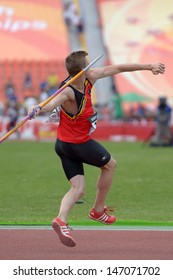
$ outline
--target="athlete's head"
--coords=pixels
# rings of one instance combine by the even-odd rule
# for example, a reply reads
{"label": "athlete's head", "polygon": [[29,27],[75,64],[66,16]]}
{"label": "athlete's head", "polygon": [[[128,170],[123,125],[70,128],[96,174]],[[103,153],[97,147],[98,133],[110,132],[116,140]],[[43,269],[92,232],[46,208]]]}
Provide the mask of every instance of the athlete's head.
{"label": "athlete's head", "polygon": [[73,52],[69,55],[67,57],[65,62],[66,68],[70,76],[74,76],[88,65],[88,60],[87,62],[86,56],[89,54],[85,51],[77,51]]}

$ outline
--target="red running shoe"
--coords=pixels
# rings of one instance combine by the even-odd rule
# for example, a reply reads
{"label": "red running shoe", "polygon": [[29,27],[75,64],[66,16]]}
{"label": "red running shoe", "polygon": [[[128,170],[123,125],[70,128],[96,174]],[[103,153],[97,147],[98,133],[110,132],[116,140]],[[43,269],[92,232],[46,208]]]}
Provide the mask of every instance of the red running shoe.
{"label": "red running shoe", "polygon": [[111,224],[115,222],[116,221],[116,217],[112,215],[109,215],[108,212],[112,212],[114,211],[110,206],[110,208],[106,206],[105,206],[103,211],[101,212],[97,212],[94,208],[90,211],[89,216],[89,218],[103,223],[106,224]]}
{"label": "red running shoe", "polygon": [[70,230],[67,224],[66,224],[58,218],[55,218],[52,223],[52,227],[58,235],[61,242],[65,245],[69,247],[73,247],[76,246],[76,242],[75,241],[70,234],[69,230]]}

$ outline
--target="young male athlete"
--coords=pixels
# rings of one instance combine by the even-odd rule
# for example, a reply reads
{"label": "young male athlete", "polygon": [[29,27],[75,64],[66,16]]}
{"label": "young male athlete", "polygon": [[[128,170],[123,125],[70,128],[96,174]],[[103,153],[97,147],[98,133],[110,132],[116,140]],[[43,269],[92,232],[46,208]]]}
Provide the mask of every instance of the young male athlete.
{"label": "young male athlete", "polygon": [[[58,216],[52,221],[52,226],[58,235],[62,243],[67,246],[72,247],[77,244],[71,235],[68,227],[67,220],[68,215],[71,209],[79,199],[83,196],[85,188],[84,163],[100,168],[100,174],[97,183],[97,188],[96,197],[92,208],[89,214],[90,219],[101,222],[105,224],[111,224],[116,221],[116,217],[108,214],[107,208],[105,205],[106,198],[111,186],[113,176],[116,166],[116,161],[106,149],[100,144],[91,138],[91,134],[96,127],[97,115],[92,105],[91,98],[91,92],[93,84],[99,79],[120,73],[130,71],[148,70],[155,74],[163,74],[165,69],[164,63],[155,63],[153,64],[129,64],[111,65],[99,68],[95,68],[89,69],[68,86],[53,99],[46,106],[41,109],[36,106],[29,109],[29,114],[35,109],[34,117],[38,115],[40,111],[45,112],[49,112],[61,105],[60,117],[60,121],[57,132],[57,139],[55,145],[55,150],[61,160],[65,174],[70,183],[71,187],[62,199]],[[87,51],[77,51],[72,53],[67,57],[65,62],[69,77],[62,83],[65,83],[88,65],[87,55]]]}

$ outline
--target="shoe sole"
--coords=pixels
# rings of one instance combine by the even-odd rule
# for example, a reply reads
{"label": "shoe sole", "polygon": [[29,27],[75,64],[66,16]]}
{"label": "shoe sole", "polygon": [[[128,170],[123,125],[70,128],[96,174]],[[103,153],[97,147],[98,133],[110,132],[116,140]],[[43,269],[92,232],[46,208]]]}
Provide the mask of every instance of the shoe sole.
{"label": "shoe sole", "polygon": [[59,224],[57,222],[53,221],[52,223],[52,227],[58,235],[60,240],[65,246],[72,247],[76,246],[76,243],[72,237],[68,237],[63,235],[60,228]]}
{"label": "shoe sole", "polygon": [[115,217],[115,221],[112,222],[110,223],[105,222],[98,219],[93,218],[92,216],[88,215],[90,219],[91,219],[98,222],[108,225],[112,224],[117,221],[116,220],[116,219]]}

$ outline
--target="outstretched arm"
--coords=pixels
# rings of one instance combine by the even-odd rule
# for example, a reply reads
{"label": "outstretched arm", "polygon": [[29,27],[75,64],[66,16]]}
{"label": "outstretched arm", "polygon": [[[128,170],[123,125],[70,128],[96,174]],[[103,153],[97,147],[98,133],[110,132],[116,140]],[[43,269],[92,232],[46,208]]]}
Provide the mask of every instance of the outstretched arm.
{"label": "outstretched arm", "polygon": [[99,68],[95,68],[91,69],[87,72],[87,76],[92,83],[93,83],[98,79],[99,79],[121,73],[126,72],[139,71],[143,70],[147,70],[151,71],[154,75],[161,74],[163,74],[165,70],[165,65],[162,63],[156,63],[152,64],[127,64],[111,65]]}

